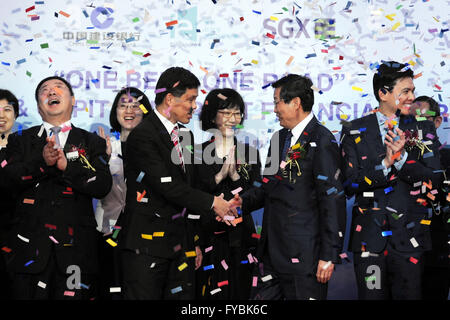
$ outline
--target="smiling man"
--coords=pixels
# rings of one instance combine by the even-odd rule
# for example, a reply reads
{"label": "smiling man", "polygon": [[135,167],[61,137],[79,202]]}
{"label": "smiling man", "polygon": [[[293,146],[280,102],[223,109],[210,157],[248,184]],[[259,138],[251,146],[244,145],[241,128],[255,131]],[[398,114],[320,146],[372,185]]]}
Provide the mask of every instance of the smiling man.
{"label": "smiling man", "polygon": [[65,79],[58,77],[50,77],[41,81],[36,88],[35,96],[43,124],[9,135],[5,171],[12,189],[17,193],[18,199],[8,240],[7,247],[11,249],[8,259],[8,267],[13,274],[13,298],[18,299],[87,299],[94,296],[94,278],[97,268],[96,238],[97,234],[92,202],[92,198],[102,198],[110,191],[112,181],[106,161],[105,142],[100,137],[74,126],[71,122],[71,115],[75,99],[71,86]]}
{"label": "smiling man", "polygon": [[[250,189],[242,195],[241,203],[235,199],[229,200],[235,205],[242,205],[243,212],[250,212],[264,207],[261,238],[257,248],[257,256],[260,263],[258,267],[258,281],[252,292],[253,299],[269,300],[284,299],[290,300],[327,299],[328,282],[333,274],[335,264],[339,262],[339,254],[342,249],[343,235],[345,231],[345,198],[341,181],[340,168],[341,159],[337,142],[331,132],[319,122],[312,112],[314,101],[313,83],[308,77],[290,74],[273,83],[275,112],[283,128],[275,133],[271,139],[262,186]],[[273,167],[277,167],[279,172],[269,173]]]}
{"label": "smiling man", "polygon": [[[434,126],[430,121],[419,121],[408,114],[414,100],[413,72],[408,65],[391,61],[382,63],[373,77],[373,86],[374,94],[380,106],[371,114],[344,124],[341,134],[341,150],[344,158],[343,169],[345,180],[344,184],[348,197],[356,195],[350,234],[349,250],[354,253],[354,266],[358,287],[359,299],[420,299],[423,264],[423,253],[431,248],[429,226],[435,203],[433,194],[439,185],[441,177],[438,149],[439,145]],[[417,136],[416,140],[409,139],[410,136]]]}
{"label": "smiling man", "polygon": [[213,215],[212,209],[221,218],[230,214],[230,205],[224,199],[193,188],[197,176],[194,171],[192,147],[194,143],[192,133],[181,124],[188,124],[197,107],[196,100],[200,83],[196,76],[189,71],[179,67],[172,67],[162,73],[156,85],[155,109],[129,134],[126,157],[127,197],[120,242],[122,247],[123,289],[125,299],[194,299],[194,270],[200,266],[202,258],[200,249],[196,242],[195,224],[199,215]]}

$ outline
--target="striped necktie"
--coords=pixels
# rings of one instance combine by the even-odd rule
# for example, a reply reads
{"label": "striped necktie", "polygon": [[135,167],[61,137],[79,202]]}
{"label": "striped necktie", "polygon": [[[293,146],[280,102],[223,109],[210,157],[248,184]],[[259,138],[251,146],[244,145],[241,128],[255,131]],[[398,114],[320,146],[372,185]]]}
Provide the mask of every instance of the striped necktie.
{"label": "striped necktie", "polygon": [[184,173],[185,172],[185,168],[183,159],[181,147],[179,143],[179,131],[178,126],[175,126],[172,131],[171,134],[171,139],[177,151],[180,161],[181,164],[183,168]]}

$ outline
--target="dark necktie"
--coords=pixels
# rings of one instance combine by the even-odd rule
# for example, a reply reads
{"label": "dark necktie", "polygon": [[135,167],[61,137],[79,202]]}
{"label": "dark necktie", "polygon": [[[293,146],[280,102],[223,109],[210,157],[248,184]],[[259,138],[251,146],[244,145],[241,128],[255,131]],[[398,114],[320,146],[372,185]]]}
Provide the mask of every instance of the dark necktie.
{"label": "dark necktie", "polygon": [[293,136],[291,131],[289,130],[286,135],[282,152],[280,162],[285,160],[286,159],[286,155],[291,143],[291,140],[292,136]]}

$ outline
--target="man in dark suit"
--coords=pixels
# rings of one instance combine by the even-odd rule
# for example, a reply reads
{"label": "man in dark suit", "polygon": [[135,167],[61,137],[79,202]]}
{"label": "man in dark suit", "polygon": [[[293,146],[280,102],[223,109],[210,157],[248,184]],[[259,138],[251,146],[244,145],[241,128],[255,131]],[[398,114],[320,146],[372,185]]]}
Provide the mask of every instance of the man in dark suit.
{"label": "man in dark suit", "polygon": [[106,160],[105,141],[91,133],[73,126],[71,122],[71,114],[75,100],[71,86],[65,79],[58,77],[50,77],[41,81],[36,88],[35,96],[43,124],[10,135],[8,140],[7,163],[4,169],[11,187],[17,194],[18,199],[7,244],[9,251],[7,259],[8,268],[13,274],[13,299],[85,299],[91,297],[94,286],[94,276],[97,270],[96,238],[97,234],[92,202],[93,197],[102,198],[110,191],[112,180]]}
{"label": "man in dark suit", "polygon": [[[258,281],[253,293],[254,299],[327,299],[327,284],[334,270],[334,264],[339,262],[345,225],[345,198],[341,182],[340,165],[340,157],[338,145],[330,131],[319,123],[311,111],[314,101],[311,79],[291,73],[272,84],[274,88],[274,110],[283,128],[272,136],[263,182],[260,188],[252,188],[241,196],[243,212],[249,212],[264,207],[261,238],[257,248],[258,268]],[[237,197],[230,201],[235,206],[241,204]]]}
{"label": "man in dark suit", "polygon": [[[422,298],[425,300],[448,300],[450,281],[450,263],[449,259],[450,253],[450,247],[448,243],[450,224],[446,222],[450,219],[450,213],[448,196],[450,191],[449,179],[450,171],[450,148],[441,145],[439,149],[441,166],[446,175],[445,183],[439,187],[439,193],[440,209],[433,215],[430,226],[432,246],[432,250],[425,252],[425,262],[423,284],[423,294]],[[436,131],[442,123],[442,118],[439,105],[433,98],[426,96],[419,96],[414,101],[414,106],[411,111],[411,114],[426,118],[434,123]]]}
{"label": "man in dark suit", "polygon": [[202,258],[195,225],[201,215],[214,215],[213,210],[219,217],[231,216],[230,205],[221,197],[217,197],[193,188],[196,178],[193,160],[193,134],[180,123],[187,124],[192,117],[196,104],[200,82],[190,71],[179,67],[172,67],[162,73],[156,85],[156,108],[129,134],[126,158],[127,197],[125,210],[118,223],[122,228],[119,241],[122,248],[123,278],[123,291],[125,299],[194,299],[194,270],[200,266]]}
{"label": "man in dark suit", "polygon": [[349,247],[354,254],[354,266],[360,299],[420,299],[423,267],[423,252],[431,249],[431,244],[429,230],[438,186],[442,177],[439,160],[438,141],[433,123],[429,121],[420,121],[413,116],[407,115],[414,99],[413,71],[406,65],[391,61],[380,65],[373,78],[373,89],[380,106],[371,114],[344,124],[341,135],[341,148],[344,159],[343,168],[345,180],[344,185],[348,196],[356,196],[353,211]]}

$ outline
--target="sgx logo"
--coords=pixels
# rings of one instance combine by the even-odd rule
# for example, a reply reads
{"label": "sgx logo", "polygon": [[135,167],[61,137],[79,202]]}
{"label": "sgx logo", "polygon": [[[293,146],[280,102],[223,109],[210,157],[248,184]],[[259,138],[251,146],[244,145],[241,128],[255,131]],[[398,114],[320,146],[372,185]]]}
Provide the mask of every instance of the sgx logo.
{"label": "sgx logo", "polygon": [[193,41],[197,41],[197,7],[193,7],[187,10],[178,10],[177,21],[178,23],[174,26],[168,27],[172,30],[170,34],[171,38],[175,38],[175,34],[176,35],[184,39],[188,39]]}
{"label": "sgx logo", "polygon": [[[279,34],[283,38],[293,38],[291,37],[299,38],[303,33],[306,38],[311,38],[306,27],[310,21],[310,19],[306,19],[302,20],[296,17],[296,25],[293,19],[286,18],[281,20],[267,19],[264,20],[263,23],[264,28],[270,30],[272,35]],[[335,19],[314,19],[314,30],[315,38],[323,40],[333,38],[335,37]],[[294,29],[298,24],[298,29],[294,37]]]}

